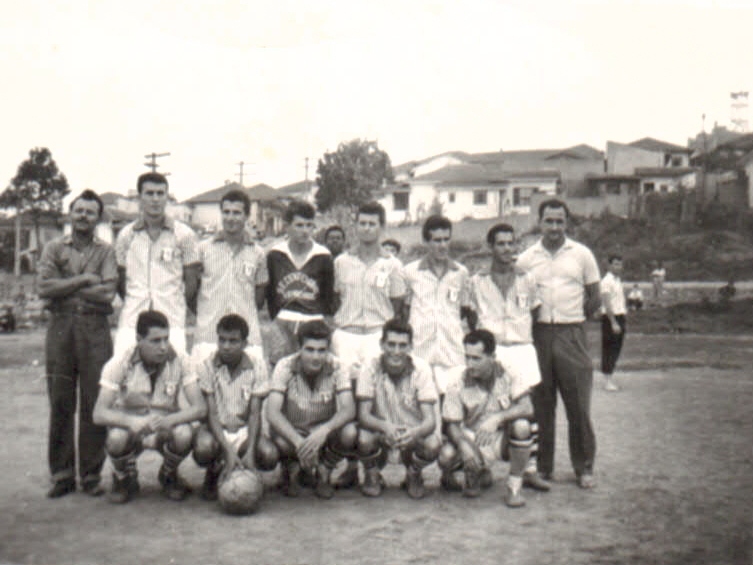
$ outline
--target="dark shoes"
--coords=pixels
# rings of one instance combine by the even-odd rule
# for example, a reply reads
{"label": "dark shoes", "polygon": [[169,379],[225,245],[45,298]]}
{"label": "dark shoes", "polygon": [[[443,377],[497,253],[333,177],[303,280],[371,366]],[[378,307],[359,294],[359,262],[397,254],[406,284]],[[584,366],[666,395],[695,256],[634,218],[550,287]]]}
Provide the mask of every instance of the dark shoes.
{"label": "dark shoes", "polygon": [[420,499],[424,497],[426,493],[423,481],[421,470],[408,466],[406,472],[406,489],[409,497],[413,499]]}
{"label": "dark shoes", "polygon": [[220,474],[218,471],[210,466],[206,471],[200,495],[204,500],[211,501],[217,500],[218,496],[218,482]]}
{"label": "dark shoes", "polygon": [[282,465],[282,472],[280,488],[284,495],[290,497],[295,497],[299,496],[301,488],[300,480],[301,468],[299,463],[295,461],[291,461]]}
{"label": "dark shoes", "polygon": [[441,488],[449,492],[459,492],[463,490],[463,486],[457,478],[454,472],[447,471],[443,471],[440,480],[440,484]]}
{"label": "dark shoes", "polygon": [[180,477],[176,471],[169,472],[163,465],[158,472],[158,479],[162,487],[162,492],[168,499],[179,502],[185,499],[191,490]]}
{"label": "dark shoes", "polygon": [[596,485],[596,481],[594,475],[591,473],[583,473],[577,477],[578,486],[583,489],[593,489]]}
{"label": "dark shoes", "polygon": [[481,493],[480,472],[465,470],[464,474],[465,476],[465,482],[462,493],[465,498],[475,498],[479,497]]}
{"label": "dark shoes", "polygon": [[108,496],[109,502],[116,504],[122,504],[126,503],[136,496],[140,489],[139,483],[136,475],[128,475],[122,478],[119,478],[113,473],[112,482],[112,489]]}
{"label": "dark shoes", "polygon": [[75,492],[76,488],[76,482],[74,478],[69,478],[56,481],[47,493],[47,497],[52,499],[59,498],[71,493]]}
{"label": "dark shoes", "polygon": [[384,487],[384,481],[378,468],[374,467],[365,469],[364,481],[361,487],[361,492],[364,496],[371,497],[377,497],[381,495]]}
{"label": "dark shoes", "polygon": [[348,461],[346,469],[343,471],[335,482],[335,489],[348,489],[357,487],[359,483],[358,465],[357,461]]}
{"label": "dark shoes", "polygon": [[335,491],[333,486],[330,482],[331,471],[324,464],[320,464],[317,466],[316,483],[314,489],[316,496],[323,499],[331,499],[334,495]]}
{"label": "dark shoes", "polygon": [[90,480],[86,480],[82,482],[81,486],[84,493],[92,497],[97,497],[101,496],[106,493],[104,489],[101,485],[99,479],[94,479]]}
{"label": "dark shoes", "polygon": [[542,492],[548,492],[551,488],[551,484],[541,475],[535,471],[523,473],[523,486]]}

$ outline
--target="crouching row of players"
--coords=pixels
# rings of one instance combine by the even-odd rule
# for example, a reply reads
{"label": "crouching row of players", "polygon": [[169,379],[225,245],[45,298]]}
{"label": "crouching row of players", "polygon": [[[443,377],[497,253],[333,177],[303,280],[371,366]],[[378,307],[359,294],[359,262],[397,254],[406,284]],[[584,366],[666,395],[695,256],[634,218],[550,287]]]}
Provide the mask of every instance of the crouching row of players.
{"label": "crouching row of players", "polygon": [[[397,451],[406,469],[405,489],[411,498],[422,498],[425,492],[421,470],[436,460],[442,471],[441,487],[475,497],[492,482],[490,463],[499,457],[510,462],[504,502],[513,508],[525,504],[520,489],[532,442],[529,421],[534,412],[527,391],[518,392],[512,378],[494,358],[495,339],[487,330],[472,331],[464,339],[466,366],[458,368],[442,404],[445,438],[435,417],[439,397],[428,364],[411,354],[412,327],[395,319],[384,324],[381,341],[382,354],[361,367],[355,386],[356,407],[350,377],[330,351],[330,329],[323,321],[303,323],[298,331],[299,352],[279,360],[269,380],[265,362],[247,346],[248,325],[239,315],[224,316],[217,326],[218,348],[210,357],[190,364],[170,347],[168,321],[160,312],[148,311],[138,317],[136,345],[122,356],[110,359],[103,371],[93,421],[108,427],[106,448],[114,469],[111,502],[125,503],[139,492],[136,459],[145,448],[157,449],[164,457],[158,476],[166,497],[181,501],[190,490],[178,474],[178,466],[192,450],[197,463],[206,468],[202,496],[216,499],[218,480],[236,468],[270,470],[282,463],[282,492],[296,497],[307,477],[320,498],[334,496],[330,474],[342,457],[359,457],[365,471],[360,491],[367,496],[379,496],[385,487],[381,472],[391,451]],[[268,430],[262,431],[262,402],[265,397]],[[456,471],[464,470],[464,482],[457,480]],[[181,390],[187,402],[178,402]]]}

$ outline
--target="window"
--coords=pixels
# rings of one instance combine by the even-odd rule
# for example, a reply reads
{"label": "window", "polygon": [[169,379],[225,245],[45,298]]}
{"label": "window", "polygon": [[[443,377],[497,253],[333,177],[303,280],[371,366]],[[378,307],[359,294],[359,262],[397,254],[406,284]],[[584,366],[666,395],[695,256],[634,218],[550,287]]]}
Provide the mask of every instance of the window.
{"label": "window", "polygon": [[520,188],[522,187],[513,187],[513,206],[530,206],[530,198],[531,194],[538,192],[538,187]]}
{"label": "window", "polygon": [[396,211],[405,211],[409,209],[409,192],[394,192],[393,195],[393,209]]}
{"label": "window", "polygon": [[487,205],[487,190],[476,190],[473,194],[473,201],[474,205]]}
{"label": "window", "polygon": [[449,192],[448,195],[448,200],[450,203],[454,203],[455,201],[455,193],[453,192]]}
{"label": "window", "polygon": [[681,156],[673,156],[671,160],[671,166],[674,167],[681,167],[683,162],[683,160]]}
{"label": "window", "polygon": [[643,184],[643,189],[644,193],[653,192],[654,192],[655,188],[655,184],[652,182],[648,182]]}
{"label": "window", "polygon": [[663,193],[667,193],[669,189],[668,185],[666,184],[661,184],[660,187],[660,192]]}

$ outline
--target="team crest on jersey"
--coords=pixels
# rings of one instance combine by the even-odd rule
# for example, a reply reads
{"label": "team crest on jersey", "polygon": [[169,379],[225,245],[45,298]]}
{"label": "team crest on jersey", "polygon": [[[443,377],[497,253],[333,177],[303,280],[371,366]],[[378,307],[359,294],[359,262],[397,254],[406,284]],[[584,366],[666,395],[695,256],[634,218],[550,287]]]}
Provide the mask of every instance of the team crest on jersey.
{"label": "team crest on jersey", "polygon": [[319,288],[317,282],[303,272],[297,271],[288,274],[281,279],[277,286],[277,293],[287,302],[298,300],[307,300],[311,301],[316,300],[319,294]]}
{"label": "team crest on jersey", "polygon": [[165,390],[167,395],[170,396],[174,396],[177,390],[177,387],[175,383],[169,382],[165,384]]}
{"label": "team crest on jersey", "polygon": [[247,385],[243,385],[241,389],[242,399],[246,401],[250,400],[251,396],[251,387]]}
{"label": "team crest on jersey", "polygon": [[164,262],[171,262],[175,259],[176,251],[173,247],[167,247],[163,249],[162,248],[161,257]]}
{"label": "team crest on jersey", "polygon": [[255,268],[253,263],[249,261],[244,261],[243,264],[243,273],[245,277],[251,279],[254,275]]}

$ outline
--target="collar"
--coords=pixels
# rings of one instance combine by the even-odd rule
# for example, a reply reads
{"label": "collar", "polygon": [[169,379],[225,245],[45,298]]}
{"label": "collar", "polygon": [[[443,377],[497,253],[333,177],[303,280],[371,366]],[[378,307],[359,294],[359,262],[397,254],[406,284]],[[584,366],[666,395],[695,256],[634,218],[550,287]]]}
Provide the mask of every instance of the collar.
{"label": "collar", "polygon": [[[307,262],[313,257],[317,255],[331,255],[331,252],[325,247],[312,240],[313,245],[302,264]],[[290,250],[289,244],[287,238],[272,247],[271,249],[282,253],[288,256],[292,262],[294,262],[292,253]]]}
{"label": "collar", "polygon": [[[426,255],[420,259],[417,266],[418,270],[430,270],[428,259],[428,255]],[[448,271],[457,271],[460,267],[458,263],[451,259],[449,259],[448,264]]]}
{"label": "collar", "polygon": [[543,237],[539,239],[539,241],[534,244],[533,248],[538,252],[545,253],[549,255],[555,255],[561,251],[568,250],[574,247],[575,242],[566,235],[563,244],[553,253],[543,246]]}
{"label": "collar", "polygon": [[[498,379],[502,379],[504,377],[505,373],[504,369],[498,361],[495,361],[493,368],[493,372],[492,387],[493,389],[494,384]],[[468,376],[467,369],[463,373],[463,380],[464,386],[480,386],[479,381]]]}
{"label": "collar", "polygon": [[[411,375],[416,367],[415,366],[412,358],[409,354],[408,361],[401,374],[400,377],[406,377]],[[384,364],[384,355],[382,354],[379,358],[379,365],[380,369],[386,376],[390,376]]]}
{"label": "collar", "polygon": [[[174,228],[174,220],[168,215],[163,216],[162,229],[172,231]],[[134,222],[133,229],[137,231],[146,229],[146,225],[142,214]]]}
{"label": "collar", "polygon": [[[248,356],[245,352],[243,352],[239,363],[235,370],[237,374],[254,369],[254,363]],[[218,370],[224,365],[221,360],[218,351],[212,356],[212,364],[214,368]],[[233,370],[232,372],[228,366],[228,374],[233,375]]]}
{"label": "collar", "polygon": [[[133,351],[129,357],[129,365],[133,367],[139,364],[143,364],[140,354],[138,344],[132,347],[134,347]],[[168,356],[167,354],[166,364],[176,360],[177,354],[171,345],[169,345]]]}
{"label": "collar", "polygon": [[[342,253],[342,255],[346,255],[359,260],[359,261],[364,262],[359,253],[360,246],[355,246],[347,250]],[[376,255],[377,260],[382,259],[389,259],[394,257],[379,246],[379,252],[377,256]]]}
{"label": "collar", "polygon": [[[244,230],[243,233],[243,245],[247,245],[252,246],[256,244],[251,235],[248,231]],[[222,230],[214,235],[212,239],[215,242],[222,242],[227,241],[227,236],[224,230]]]}
{"label": "collar", "polygon": [[[63,244],[71,246],[73,243],[73,238],[71,233],[64,235],[62,240]],[[102,245],[104,242],[95,235],[94,235],[92,239],[92,245]]]}

